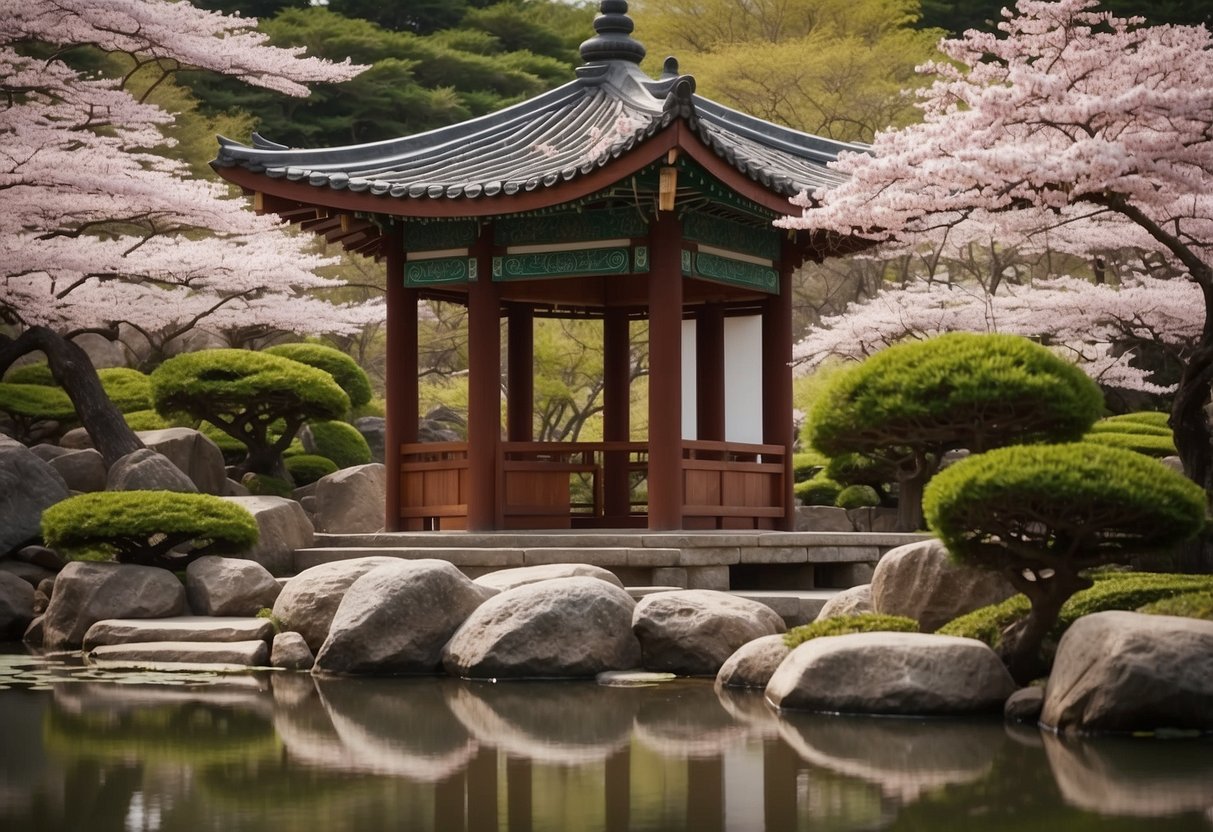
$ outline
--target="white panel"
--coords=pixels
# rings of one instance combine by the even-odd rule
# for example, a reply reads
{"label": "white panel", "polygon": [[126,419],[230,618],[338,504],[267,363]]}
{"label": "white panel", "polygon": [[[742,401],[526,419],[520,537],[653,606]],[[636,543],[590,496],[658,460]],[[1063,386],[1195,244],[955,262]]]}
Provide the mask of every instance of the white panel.
{"label": "white panel", "polygon": [[725,369],[725,441],[761,444],[763,439],[763,416],[761,360],[762,354],[762,324],[760,316],[726,317],[724,323]]}
{"label": "white panel", "polygon": [[696,358],[696,325],[694,320],[683,320],[681,332],[682,348],[682,438],[693,440],[697,438],[697,394],[696,373],[697,369]]}

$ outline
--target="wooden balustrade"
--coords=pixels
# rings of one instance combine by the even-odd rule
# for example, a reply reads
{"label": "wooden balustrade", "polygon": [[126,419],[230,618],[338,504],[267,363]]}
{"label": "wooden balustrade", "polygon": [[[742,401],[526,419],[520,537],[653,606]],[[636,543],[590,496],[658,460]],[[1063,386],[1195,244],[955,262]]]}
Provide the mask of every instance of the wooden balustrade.
{"label": "wooden balustrade", "polygon": [[783,493],[785,450],[782,446],[712,441],[683,440],[684,503],[683,507],[684,525],[689,528],[756,529],[776,527],[776,521],[784,516]]}

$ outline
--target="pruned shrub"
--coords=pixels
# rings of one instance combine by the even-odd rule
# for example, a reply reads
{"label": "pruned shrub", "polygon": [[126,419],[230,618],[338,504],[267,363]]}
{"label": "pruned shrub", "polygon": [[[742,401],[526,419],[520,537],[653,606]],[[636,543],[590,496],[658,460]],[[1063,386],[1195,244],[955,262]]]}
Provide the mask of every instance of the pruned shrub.
{"label": "pruned shrub", "polygon": [[827,477],[822,472],[803,482],[797,483],[794,487],[794,493],[804,506],[833,506],[843,486]]}
{"label": "pruned shrub", "polygon": [[25,384],[45,386],[59,386],[48,363],[44,362],[39,362],[12,368],[3,376],[6,383]]}
{"label": "pruned shrub", "polygon": [[1213,621],[1213,588],[1199,592],[1188,592],[1149,603],[1139,608],[1138,612],[1156,615],[1165,615],[1200,619]]}
{"label": "pruned shrub", "polygon": [[332,460],[322,456],[310,454],[299,454],[285,457],[286,467],[296,485],[301,486],[312,483],[340,469]]}
{"label": "pruned shrub", "polygon": [[838,495],[835,501],[837,507],[848,509],[879,506],[881,502],[880,496],[875,489],[867,485],[851,485],[844,488]]}
{"label": "pruned shrub", "polygon": [[1156,434],[1112,431],[1103,430],[1089,433],[1083,438],[1085,442],[1132,451],[1150,457],[1159,458],[1178,454],[1173,438],[1169,433],[1165,436]]}
{"label": "pruned shrub", "polygon": [[368,403],[373,395],[370,382],[365,372],[351,357],[336,349],[318,344],[306,343],[290,343],[270,347],[262,352],[283,357],[320,369],[328,373],[349,398],[351,407],[358,408]]}
{"label": "pruned shrub", "polygon": [[154,491],[91,492],[70,498],[48,508],[42,516],[42,534],[47,545],[74,559],[106,560],[179,569],[201,555],[236,553],[254,546],[258,539],[258,525],[250,513],[239,505],[211,495]]}
{"label": "pruned shrub", "polygon": [[810,451],[793,454],[793,479],[795,483],[804,482],[823,470],[829,462],[828,458],[818,452],[810,450]]}
{"label": "pruned shrub", "polygon": [[371,451],[365,437],[353,426],[348,423],[337,421],[309,422],[307,429],[311,436],[311,441],[303,443],[315,454],[330,459],[341,469],[370,463],[372,458]]}
{"label": "pruned shrub", "polygon": [[[151,409],[151,398],[150,379],[146,374],[134,369],[122,367],[97,369],[97,374],[104,391],[120,412],[125,413]],[[59,388],[48,363],[40,362],[13,369],[6,374],[6,380],[11,383],[34,385]]]}
{"label": "pruned shrub", "polygon": [[919,632],[919,623],[911,618],[873,613],[863,613],[858,615],[838,616],[789,629],[784,635],[784,642],[790,648],[794,648],[807,641],[820,637],[869,632]]}
{"label": "pruned shrub", "polygon": [[251,495],[268,496],[291,497],[295,487],[291,481],[269,475],[250,473],[243,476],[241,482],[249,491]]}

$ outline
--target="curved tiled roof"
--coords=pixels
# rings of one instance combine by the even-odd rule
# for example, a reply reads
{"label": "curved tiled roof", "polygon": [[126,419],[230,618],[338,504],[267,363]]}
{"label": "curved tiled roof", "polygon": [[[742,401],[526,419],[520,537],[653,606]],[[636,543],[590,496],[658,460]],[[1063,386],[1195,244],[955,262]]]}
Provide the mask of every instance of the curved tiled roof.
{"label": "curved tiled roof", "polygon": [[440,129],[386,141],[337,148],[291,149],[254,135],[251,147],[222,137],[215,168],[239,167],[274,178],[305,182],[312,186],[403,199],[458,199],[510,195],[542,189],[589,174],[662,132],[677,120],[683,120],[706,146],[733,168],[777,194],[787,196],[837,184],[844,178],[825,167],[843,150],[865,150],[863,145],[838,142],[793,130],[732,110],[695,94],[693,77],[678,74],[676,63],[669,59],[663,77],[654,81],[637,66],[645,49],[629,37],[631,26],[624,1],[604,0],[595,27],[599,34],[581,46],[587,64],[579,68],[576,79],[552,91],[491,114]]}

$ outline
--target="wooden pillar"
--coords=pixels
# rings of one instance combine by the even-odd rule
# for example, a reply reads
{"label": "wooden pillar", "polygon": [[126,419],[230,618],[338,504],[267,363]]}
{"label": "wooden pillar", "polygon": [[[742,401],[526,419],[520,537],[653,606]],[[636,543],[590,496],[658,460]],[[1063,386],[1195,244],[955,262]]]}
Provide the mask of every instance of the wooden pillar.
{"label": "wooden pillar", "polygon": [[497,473],[501,428],[501,412],[500,303],[496,285],[492,281],[491,226],[482,226],[480,238],[472,250],[477,262],[477,278],[468,285],[469,373],[468,424],[468,506],[467,529],[473,531],[493,530],[496,526],[498,513]]}
{"label": "wooden pillar", "polygon": [[785,511],[782,518],[775,518],[776,528],[789,531],[795,528],[795,515],[792,486],[792,451],[793,447],[791,362],[792,356],[792,275],[795,252],[786,240],[781,251],[779,274],[779,294],[770,296],[764,303],[762,315],[763,443],[784,446],[784,473],[782,487],[782,501]]}
{"label": "wooden pillar", "polygon": [[631,763],[630,746],[625,746],[611,755],[605,762],[604,793],[606,814],[605,825],[605,832],[627,832],[630,828],[630,814],[631,782],[630,777]]}
{"label": "wooden pillar", "polygon": [[[604,353],[603,432],[604,440],[610,442],[627,442],[630,438],[630,344],[629,321],[626,309],[609,306],[604,312],[603,329]],[[626,518],[630,512],[630,496],[628,464],[628,454],[623,452],[608,452],[604,459],[603,486],[604,516],[610,518]]]}
{"label": "wooden pillar", "polygon": [[795,829],[798,825],[797,785],[800,761],[798,756],[783,740],[766,740],[763,745],[763,788],[764,832],[778,832],[789,829]]}
{"label": "wooden pillar", "polygon": [[515,757],[509,756],[506,763],[507,814],[507,828],[509,832],[530,832],[533,828],[533,782],[530,758]]}
{"label": "wooden pillar", "polygon": [[701,440],[723,441],[725,437],[725,355],[723,307],[717,303],[703,305],[696,318],[696,348],[697,438]]}
{"label": "wooden pillar", "polygon": [[405,245],[402,223],[397,222],[390,225],[386,235],[386,275],[387,293],[386,324],[387,330],[385,404],[386,408],[385,433],[386,498],[385,513],[385,528],[389,531],[401,531],[400,509],[401,501],[400,445],[418,441],[418,314],[419,292],[404,285]]}
{"label": "wooden pillar", "polygon": [[687,828],[702,832],[719,832],[724,829],[724,784],[723,761],[719,756],[714,758],[692,758],[687,760]]}
{"label": "wooden pillar", "polygon": [[507,437],[510,442],[531,442],[534,436],[533,424],[534,372],[533,312],[531,307],[520,304],[510,304],[507,313],[508,326],[507,341]]}
{"label": "wooden pillar", "polygon": [[681,392],[682,383],[681,336],[683,295],[683,279],[681,273],[681,225],[674,212],[659,212],[650,226],[651,268],[648,281],[649,349],[648,527],[654,530],[674,530],[682,526],[683,487],[681,423],[682,419]]}
{"label": "wooden pillar", "polygon": [[483,745],[469,763],[466,772],[467,794],[467,822],[468,832],[499,832],[498,812],[498,758],[497,751]]}
{"label": "wooden pillar", "polygon": [[434,784],[434,828],[446,832],[466,832],[466,798],[467,788],[465,772],[461,771]]}

